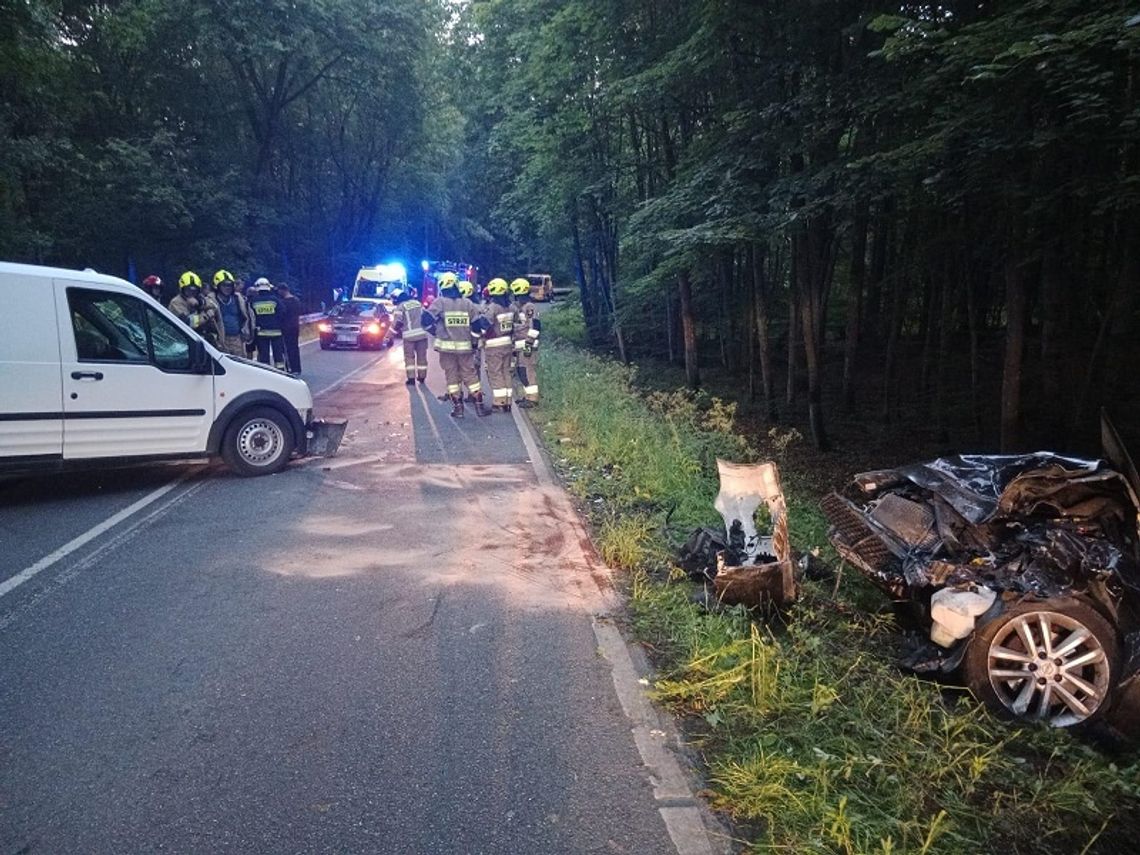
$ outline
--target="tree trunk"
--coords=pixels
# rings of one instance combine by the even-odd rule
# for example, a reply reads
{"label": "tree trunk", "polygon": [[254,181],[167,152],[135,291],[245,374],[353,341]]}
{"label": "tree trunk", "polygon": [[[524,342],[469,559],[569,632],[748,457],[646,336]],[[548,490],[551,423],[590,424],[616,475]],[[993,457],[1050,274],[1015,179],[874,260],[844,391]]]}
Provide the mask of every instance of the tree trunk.
{"label": "tree trunk", "polygon": [[1000,447],[1003,454],[1021,449],[1021,396],[1027,301],[1026,277],[1024,267],[1018,263],[1015,256],[1011,254],[1007,259],[1004,270],[1006,322],[1005,352],[1002,381]]}
{"label": "tree trunk", "polygon": [[800,296],[800,307],[808,382],[809,422],[813,443],[818,450],[825,451],[830,447],[825,428],[822,400],[822,373],[824,322],[832,272],[831,255],[832,238],[829,217],[823,215],[810,222],[802,232],[793,239],[793,250]]}
{"label": "tree trunk", "polygon": [[693,311],[691,284],[687,270],[678,275],[678,285],[681,309],[681,317],[684,348],[686,379],[690,388],[697,389],[700,385],[695,324],[695,319]]}
{"label": "tree trunk", "polygon": [[790,262],[787,350],[786,404],[790,408],[794,405],[797,395],[797,377],[799,348],[800,320],[799,290],[797,284],[797,263],[796,254],[793,250]]}
{"label": "tree trunk", "polygon": [[731,277],[731,255],[724,253],[718,253],[716,265],[718,277],[718,285],[720,293],[720,311],[719,338],[721,362],[724,369],[731,374],[734,368],[731,349],[736,338],[735,324],[730,307]]}
{"label": "tree trunk", "polygon": [[1064,448],[1066,440],[1068,413],[1058,402],[1063,401],[1063,375],[1062,344],[1063,307],[1065,293],[1063,249],[1059,241],[1051,241],[1044,251],[1042,270],[1040,306],[1040,350],[1042,377],[1041,388],[1045,404],[1041,420],[1044,427],[1044,436],[1039,438],[1049,447]]}
{"label": "tree trunk", "polygon": [[946,416],[946,389],[948,382],[948,362],[950,358],[950,343],[954,325],[954,309],[957,296],[956,279],[956,272],[953,267],[944,276],[941,291],[941,304],[939,316],[937,352],[934,376],[933,405],[933,418],[937,441],[943,444],[950,442]]}
{"label": "tree trunk", "polygon": [[868,221],[864,207],[856,217],[853,230],[850,272],[850,288],[847,309],[842,390],[842,405],[845,411],[853,412],[855,404],[855,392],[854,385],[863,310],[863,293],[866,276],[866,256]]}
{"label": "tree trunk", "polygon": [[763,411],[770,423],[778,420],[775,396],[773,374],[774,368],[770,332],[770,304],[769,285],[765,272],[765,245],[754,243],[750,249],[752,264],[753,290],[753,312],[755,320],[763,402]]}
{"label": "tree trunk", "polygon": [[980,330],[981,320],[977,297],[978,282],[975,270],[970,269],[967,281],[967,310],[969,333],[970,361],[970,382],[971,414],[974,431],[975,441],[980,444],[983,438],[983,425],[980,398]]}

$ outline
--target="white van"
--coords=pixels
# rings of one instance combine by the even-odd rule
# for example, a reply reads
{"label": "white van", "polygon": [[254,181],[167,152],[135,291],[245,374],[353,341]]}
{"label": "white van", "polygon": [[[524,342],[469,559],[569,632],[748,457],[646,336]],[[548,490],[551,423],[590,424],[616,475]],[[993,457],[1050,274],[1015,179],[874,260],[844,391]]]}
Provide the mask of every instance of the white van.
{"label": "white van", "polygon": [[243,475],[269,474],[284,468],[293,452],[305,453],[311,433],[313,398],[306,383],[269,367],[221,353],[184,326],[172,313],[130,283],[108,275],[0,262],[0,474],[130,462],[221,456],[234,471]]}

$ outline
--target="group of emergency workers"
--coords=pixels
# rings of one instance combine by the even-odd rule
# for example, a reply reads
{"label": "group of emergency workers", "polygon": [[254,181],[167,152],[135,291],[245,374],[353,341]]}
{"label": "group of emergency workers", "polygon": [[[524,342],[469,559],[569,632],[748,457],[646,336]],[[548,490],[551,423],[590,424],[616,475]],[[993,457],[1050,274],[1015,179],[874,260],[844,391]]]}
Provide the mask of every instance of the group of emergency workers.
{"label": "group of emergency workers", "polygon": [[[227,270],[220,268],[206,285],[194,271],[186,270],[178,279],[178,293],[168,302],[168,308],[189,327],[220,350],[231,355],[251,358],[255,355],[260,362],[297,375],[301,373],[299,338],[301,309],[300,302],[286,283],[280,282],[275,286],[264,276],[247,286]],[[159,302],[163,302],[164,288],[160,277],[151,274],[142,281],[141,288]]]}
{"label": "group of emergency workers", "polygon": [[[434,337],[434,347],[445,375],[446,393],[440,399],[451,401],[453,418],[464,418],[465,398],[474,404],[478,415],[487,416],[497,409],[510,413],[515,395],[515,378],[521,385],[523,394],[518,403],[521,408],[537,406],[539,399],[537,372],[538,348],[541,324],[530,298],[530,282],[521,276],[508,284],[504,278],[491,279],[486,288],[486,303],[475,303],[473,284],[449,272],[438,278],[439,295],[426,309],[418,298],[414,288],[409,288],[396,303],[394,328],[402,334],[407,386],[426,382],[428,337]],[[485,368],[491,392],[491,408],[487,407],[480,375]]]}

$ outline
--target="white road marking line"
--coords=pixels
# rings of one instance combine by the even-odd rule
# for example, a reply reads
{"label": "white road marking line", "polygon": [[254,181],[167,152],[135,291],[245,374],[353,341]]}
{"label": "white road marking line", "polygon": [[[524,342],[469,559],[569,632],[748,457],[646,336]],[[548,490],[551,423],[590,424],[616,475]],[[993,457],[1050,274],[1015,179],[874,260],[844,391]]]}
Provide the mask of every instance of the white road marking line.
{"label": "white road marking line", "polygon": [[107,531],[167,494],[183,483],[189,477],[188,473],[158,488],[85,532],[4,582],[0,584],[0,597],[4,596]]}
{"label": "white road marking line", "polygon": [[139,535],[151,521],[168,512],[171,508],[184,501],[208,482],[198,481],[165,500],[147,514],[130,522],[81,558],[56,574],[37,591],[26,598],[19,606],[0,618],[0,632],[5,629],[48,597],[76,578],[81,572],[93,566],[105,555],[125,545]]}

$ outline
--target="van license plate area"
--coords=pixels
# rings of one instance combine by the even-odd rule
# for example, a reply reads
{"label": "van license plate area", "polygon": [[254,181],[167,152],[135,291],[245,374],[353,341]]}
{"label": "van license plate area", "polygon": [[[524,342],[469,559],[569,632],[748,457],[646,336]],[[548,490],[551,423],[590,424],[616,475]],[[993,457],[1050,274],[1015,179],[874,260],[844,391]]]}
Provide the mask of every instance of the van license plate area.
{"label": "van license plate area", "polygon": [[338,333],[336,337],[337,342],[346,343],[355,343],[357,339],[357,335],[350,333]]}

